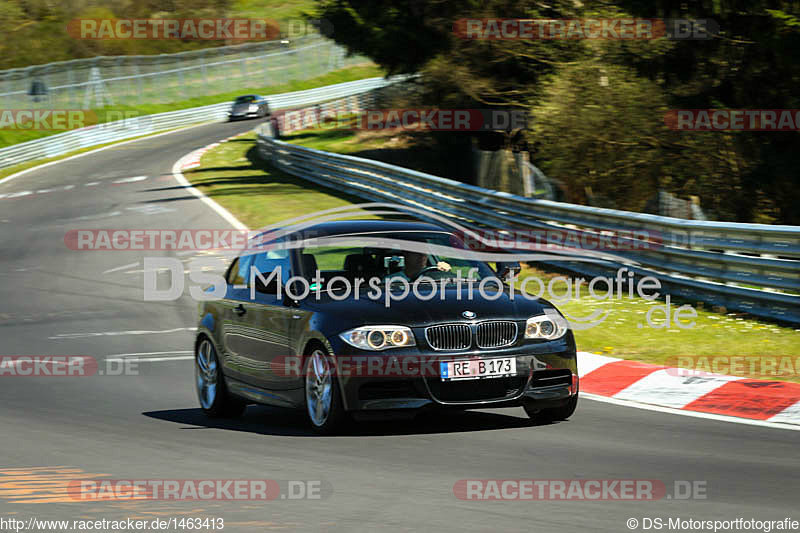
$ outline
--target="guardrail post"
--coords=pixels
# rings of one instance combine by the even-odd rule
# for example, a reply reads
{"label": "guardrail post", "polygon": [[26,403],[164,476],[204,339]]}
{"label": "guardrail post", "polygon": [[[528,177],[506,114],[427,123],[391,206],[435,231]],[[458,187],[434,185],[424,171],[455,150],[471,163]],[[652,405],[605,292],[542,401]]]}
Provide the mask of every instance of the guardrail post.
{"label": "guardrail post", "polygon": [[201,57],[201,71],[202,81],[205,94],[208,92],[208,83],[206,61],[207,63],[207,52],[204,48]]}

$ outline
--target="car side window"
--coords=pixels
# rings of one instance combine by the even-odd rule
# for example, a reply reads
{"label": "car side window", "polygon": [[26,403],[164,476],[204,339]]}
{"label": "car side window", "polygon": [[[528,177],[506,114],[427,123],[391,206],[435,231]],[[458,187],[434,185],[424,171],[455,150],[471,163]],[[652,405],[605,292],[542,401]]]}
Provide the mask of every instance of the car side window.
{"label": "car side window", "polygon": [[226,282],[229,285],[233,285],[235,280],[236,275],[238,274],[238,270],[239,258],[236,258],[229,266],[225,276]]}
{"label": "car side window", "polygon": [[253,261],[254,256],[251,254],[242,256],[234,260],[227,275],[227,280],[228,285],[244,287],[248,286],[249,278],[249,271]]}
{"label": "car side window", "polygon": [[[272,250],[254,255],[252,265],[265,279],[276,269],[280,268],[280,279],[283,284],[292,276],[291,269],[291,262],[289,250]],[[248,275],[248,283],[249,281],[249,273]]]}

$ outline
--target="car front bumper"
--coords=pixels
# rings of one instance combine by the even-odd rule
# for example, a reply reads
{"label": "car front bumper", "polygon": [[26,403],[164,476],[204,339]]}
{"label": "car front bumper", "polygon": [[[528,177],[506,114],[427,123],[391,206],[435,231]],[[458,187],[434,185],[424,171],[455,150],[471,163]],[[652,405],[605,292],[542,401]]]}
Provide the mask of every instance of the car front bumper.
{"label": "car front bumper", "polygon": [[228,114],[228,120],[240,120],[253,118],[257,118],[259,115],[259,111],[251,112],[238,112],[234,113],[230,112]]}
{"label": "car front bumper", "polygon": [[[532,403],[541,408],[557,407],[567,402],[578,391],[578,376],[576,350],[572,338],[533,345],[514,346],[503,349],[448,353],[438,352],[430,356],[385,352],[359,353],[358,357],[395,359],[399,362],[393,368],[402,368],[403,357],[434,357],[441,361],[448,361],[481,358],[515,357],[517,372],[513,376],[451,381],[443,381],[439,375],[426,372],[416,375],[404,373],[381,376],[342,372],[339,378],[345,408],[350,411],[376,411],[409,410],[424,408],[450,408],[469,409],[487,407],[509,407]],[[383,368],[392,366],[384,363]]]}

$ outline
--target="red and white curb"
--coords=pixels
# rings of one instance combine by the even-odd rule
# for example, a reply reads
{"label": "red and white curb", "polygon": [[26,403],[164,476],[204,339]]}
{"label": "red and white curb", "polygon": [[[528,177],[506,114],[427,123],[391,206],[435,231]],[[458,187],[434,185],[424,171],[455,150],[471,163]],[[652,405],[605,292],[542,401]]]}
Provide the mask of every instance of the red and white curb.
{"label": "red and white curb", "polygon": [[780,424],[800,425],[800,383],[754,379],[716,374],[688,375],[684,372],[664,366],[626,360],[579,351],[578,360],[581,393],[596,397],[604,397],[622,402],[633,402],[677,410]]}
{"label": "red and white curb", "polygon": [[196,150],[185,156],[181,160],[181,170],[195,168],[200,166],[200,161],[203,155],[208,151],[214,148],[243,134],[238,134],[226,138]]}
{"label": "red and white curb", "polygon": [[190,153],[183,161],[182,169],[188,169],[195,168],[200,166],[200,161],[201,157],[205,154],[205,152],[218,146],[221,143],[214,143],[205,147]]}

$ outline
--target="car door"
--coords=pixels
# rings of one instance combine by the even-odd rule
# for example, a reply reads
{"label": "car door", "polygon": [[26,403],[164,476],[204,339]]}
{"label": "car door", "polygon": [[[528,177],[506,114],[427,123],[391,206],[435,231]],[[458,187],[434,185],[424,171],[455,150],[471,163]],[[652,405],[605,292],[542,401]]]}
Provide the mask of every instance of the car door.
{"label": "car door", "polygon": [[222,362],[226,376],[242,381],[251,382],[255,363],[249,355],[247,336],[246,307],[249,303],[250,292],[247,280],[253,260],[253,255],[243,255],[236,259],[230,268],[226,278],[226,297],[219,302],[221,318],[221,350]]}
{"label": "car door", "polygon": [[[282,287],[291,275],[291,262],[288,250],[273,250],[255,254],[250,268],[254,272],[253,276],[248,276],[247,300],[242,303],[243,309],[238,310],[240,319],[232,340],[235,344],[240,360],[245,362],[243,368],[248,383],[267,390],[279,390],[287,387],[287,383],[283,376],[273,370],[272,363],[276,360],[281,361],[290,354],[289,325],[292,319],[293,308],[286,306],[276,290],[268,293],[251,286],[256,274],[266,281],[273,275]],[[277,290],[278,284],[274,283],[269,286]]]}

